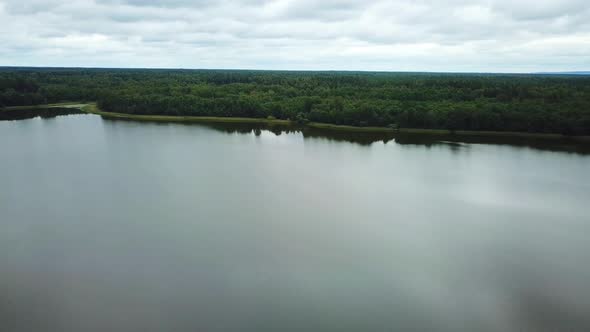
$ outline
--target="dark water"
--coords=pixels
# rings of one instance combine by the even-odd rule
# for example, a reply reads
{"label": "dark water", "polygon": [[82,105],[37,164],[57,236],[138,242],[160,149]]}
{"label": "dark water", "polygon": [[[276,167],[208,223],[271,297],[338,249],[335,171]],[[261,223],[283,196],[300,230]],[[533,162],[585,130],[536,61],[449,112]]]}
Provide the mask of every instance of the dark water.
{"label": "dark water", "polygon": [[407,137],[377,137],[369,135],[326,135],[319,132],[237,127],[142,123],[106,120],[93,115],[72,115],[53,118],[0,122],[0,331],[586,331],[590,330],[590,155],[560,150],[560,146],[523,142],[518,145],[445,142]]}
{"label": "dark water", "polygon": [[23,109],[15,110],[9,110],[9,111],[0,109],[0,121],[9,120],[18,120],[31,119],[39,117],[44,118],[54,118],[59,116],[75,114],[86,114],[80,110],[75,109],[71,108],[64,108],[54,107],[52,108]]}

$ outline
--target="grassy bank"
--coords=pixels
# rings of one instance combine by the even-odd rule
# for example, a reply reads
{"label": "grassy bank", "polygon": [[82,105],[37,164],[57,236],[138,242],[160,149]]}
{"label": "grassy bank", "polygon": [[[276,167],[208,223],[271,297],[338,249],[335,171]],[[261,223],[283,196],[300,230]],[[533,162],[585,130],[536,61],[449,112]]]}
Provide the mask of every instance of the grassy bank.
{"label": "grassy bank", "polygon": [[[311,128],[336,131],[348,132],[371,133],[395,133],[414,134],[437,135],[471,136],[490,137],[513,137],[526,138],[549,139],[557,140],[570,139],[577,141],[590,142],[590,136],[568,136],[556,134],[518,132],[484,131],[467,131],[461,130],[455,131],[440,129],[429,129],[407,128],[394,129],[385,127],[359,127],[344,125],[339,125],[324,123],[310,122],[306,126]],[[237,123],[275,124],[282,125],[293,125],[293,121],[287,120],[253,118],[225,117],[202,117],[180,116],[138,115],[106,112],[99,110],[95,104],[89,104],[82,109],[89,113],[98,114],[110,118],[114,118],[144,121],[175,122],[197,122]]]}
{"label": "grassy bank", "polygon": [[199,123],[246,123],[259,124],[282,125],[292,125],[292,121],[286,120],[255,118],[225,117],[213,117],[181,116],[149,115],[142,115],[117,113],[101,111],[95,104],[89,104],[81,108],[84,112],[100,115],[107,118],[154,122],[176,122]]}
{"label": "grassy bank", "polygon": [[0,111],[9,111],[26,110],[36,109],[59,108],[79,108],[78,106],[86,105],[85,103],[75,102],[63,102],[61,103],[57,103],[38,105],[16,106],[0,107]]}
{"label": "grassy bank", "polygon": [[[78,108],[80,105],[81,110],[88,113],[100,115],[106,118],[153,122],[203,123],[245,123],[289,126],[294,125],[294,121],[286,120],[258,118],[195,116],[142,115],[107,112],[100,110],[95,103],[83,104],[75,102],[60,103],[31,106],[16,106],[3,108],[0,110],[13,111],[18,110],[52,108]],[[505,137],[559,140],[571,140],[590,143],[590,136],[568,136],[557,134],[499,131],[470,131],[460,130],[454,131],[442,129],[429,129],[407,128],[394,129],[385,127],[359,127],[344,125],[339,125],[324,123],[311,122],[305,125],[310,128],[333,131],[365,133],[392,133],[448,136],[449,135],[457,136],[482,137]]]}
{"label": "grassy bank", "polygon": [[344,125],[337,125],[325,123],[309,122],[307,126],[312,128],[328,130],[339,131],[356,132],[379,133],[393,133],[397,130],[391,128],[383,127],[360,127]]}

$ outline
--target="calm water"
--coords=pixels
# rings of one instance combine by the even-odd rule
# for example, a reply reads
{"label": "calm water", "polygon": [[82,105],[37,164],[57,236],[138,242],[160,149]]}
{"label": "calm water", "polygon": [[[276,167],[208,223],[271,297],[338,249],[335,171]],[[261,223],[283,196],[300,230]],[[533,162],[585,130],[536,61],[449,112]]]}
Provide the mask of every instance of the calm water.
{"label": "calm water", "polygon": [[72,115],[53,118],[0,122],[0,331],[541,331],[590,331],[590,156],[577,153],[541,150],[525,146],[455,143],[392,138],[325,136],[312,132],[210,127],[198,125],[158,124],[106,120],[94,115]]}

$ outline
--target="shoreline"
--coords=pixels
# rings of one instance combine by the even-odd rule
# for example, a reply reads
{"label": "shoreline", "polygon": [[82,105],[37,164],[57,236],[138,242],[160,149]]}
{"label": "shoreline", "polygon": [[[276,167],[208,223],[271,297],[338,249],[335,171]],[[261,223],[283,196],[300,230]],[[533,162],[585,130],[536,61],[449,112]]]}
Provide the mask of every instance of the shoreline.
{"label": "shoreline", "polygon": [[[347,125],[339,125],[326,123],[310,122],[302,126],[316,129],[345,132],[368,133],[397,134],[416,134],[438,136],[451,136],[490,137],[523,138],[559,140],[570,140],[578,142],[590,143],[590,136],[568,136],[560,134],[543,133],[488,131],[477,131],[437,129],[403,128],[395,129],[384,127],[359,127]],[[219,123],[244,123],[278,125],[291,126],[295,125],[295,121],[287,120],[256,118],[224,117],[172,116],[156,115],[142,115],[108,112],[99,110],[95,104],[89,104],[81,109],[85,112],[100,115],[108,118],[132,120],[143,121],[166,122]]]}
{"label": "shoreline", "polygon": [[63,102],[61,103],[56,103],[37,105],[14,106],[0,107],[0,111],[8,111],[29,110],[37,109],[60,108],[66,108],[81,109],[91,104],[87,103],[75,102]]}
{"label": "shoreline", "polygon": [[229,117],[195,116],[182,116],[160,115],[143,115],[108,112],[102,111],[94,104],[88,104],[80,109],[87,113],[99,115],[107,118],[154,122],[172,122],[205,123],[242,123],[259,124],[282,125],[288,126],[293,125],[293,121],[287,120],[256,118]]}
{"label": "shoreline", "polygon": [[[77,108],[86,113],[99,115],[106,118],[128,120],[151,122],[199,123],[235,123],[292,126],[297,124],[293,121],[289,120],[258,118],[230,117],[198,116],[147,115],[130,114],[122,113],[108,112],[100,110],[95,103],[64,102],[43,105],[21,106],[14,106],[1,108],[0,111],[11,111],[31,109],[56,108]],[[326,123],[310,122],[302,126],[309,128],[345,132],[395,134],[414,134],[438,136],[452,136],[459,137],[463,136],[476,137],[530,138],[534,139],[557,140],[569,141],[585,143],[590,143],[590,136],[569,136],[561,134],[500,131],[479,131],[436,129],[402,128],[396,129],[384,127],[359,127],[347,125],[339,125]]]}

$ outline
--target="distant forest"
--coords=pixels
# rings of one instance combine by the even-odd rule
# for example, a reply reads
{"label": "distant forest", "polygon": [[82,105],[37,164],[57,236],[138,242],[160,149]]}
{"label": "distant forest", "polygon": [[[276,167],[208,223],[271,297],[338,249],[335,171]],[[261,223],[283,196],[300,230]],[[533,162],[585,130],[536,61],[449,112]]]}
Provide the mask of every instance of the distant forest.
{"label": "distant forest", "polygon": [[590,135],[590,76],[572,75],[433,74],[429,73],[248,71],[230,70],[177,70],[0,68],[0,106],[32,105],[66,101],[96,101],[103,111],[134,114],[273,118],[358,126],[381,126],[434,129],[512,131]]}

